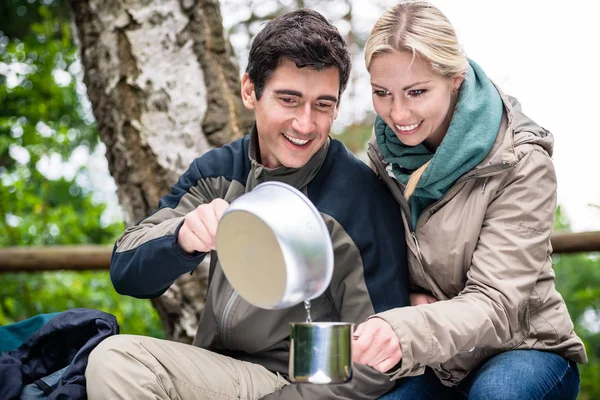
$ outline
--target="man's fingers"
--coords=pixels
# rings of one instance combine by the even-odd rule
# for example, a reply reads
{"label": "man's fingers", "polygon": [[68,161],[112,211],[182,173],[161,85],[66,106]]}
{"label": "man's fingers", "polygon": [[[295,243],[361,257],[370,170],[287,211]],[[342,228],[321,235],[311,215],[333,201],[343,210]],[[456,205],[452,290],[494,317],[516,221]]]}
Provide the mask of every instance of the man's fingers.
{"label": "man's fingers", "polygon": [[203,236],[199,235],[200,239],[205,241],[214,251],[215,247],[215,239],[218,223],[214,213],[214,211],[212,207],[202,210],[201,220],[199,221],[203,224],[203,228],[201,230]]}
{"label": "man's fingers", "polygon": [[213,244],[213,239],[211,236],[204,220],[206,217],[207,210],[199,207],[195,211],[191,213],[186,216],[184,225],[188,225],[189,228],[197,238],[205,244],[210,248]]}
{"label": "man's fingers", "polygon": [[209,204],[198,208],[197,211],[208,235],[208,239],[213,250],[216,247],[215,240],[217,230],[219,222],[223,214],[229,206],[229,203],[222,199],[215,199]]}
{"label": "man's fingers", "polygon": [[193,211],[186,215],[184,225],[187,225],[193,233],[200,241],[206,245],[205,252],[215,248],[215,240],[214,240],[217,223],[211,205],[201,205]]}
{"label": "man's fingers", "polygon": [[211,204],[213,205],[214,209],[214,213],[217,223],[219,222],[224,213],[227,209],[229,207],[229,203],[223,199],[218,198],[220,199],[215,199]]}
{"label": "man's fingers", "polygon": [[205,252],[216,249],[215,238],[219,221],[229,205],[224,199],[215,199],[209,204],[204,204],[199,206],[194,210],[186,215],[184,222],[179,234],[178,240],[184,251],[190,253],[194,251]]}
{"label": "man's fingers", "polygon": [[179,232],[178,241],[179,245],[185,252],[189,253],[193,253],[194,251],[205,252],[209,251],[209,246],[197,237],[197,236],[191,229],[187,219],[184,223]]}

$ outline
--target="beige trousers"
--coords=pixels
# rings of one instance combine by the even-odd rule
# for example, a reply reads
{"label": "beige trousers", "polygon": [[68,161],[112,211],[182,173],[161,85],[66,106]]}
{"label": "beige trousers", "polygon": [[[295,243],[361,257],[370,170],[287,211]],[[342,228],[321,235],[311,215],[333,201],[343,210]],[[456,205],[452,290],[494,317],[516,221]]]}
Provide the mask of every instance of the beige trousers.
{"label": "beige trousers", "polygon": [[278,374],[272,373],[260,365],[242,361],[214,353],[198,347],[180,343],[141,336],[127,335],[115,335],[104,340],[91,353],[86,371],[87,391],[89,400],[102,399],[231,399],[259,399],[282,388],[289,383]]}

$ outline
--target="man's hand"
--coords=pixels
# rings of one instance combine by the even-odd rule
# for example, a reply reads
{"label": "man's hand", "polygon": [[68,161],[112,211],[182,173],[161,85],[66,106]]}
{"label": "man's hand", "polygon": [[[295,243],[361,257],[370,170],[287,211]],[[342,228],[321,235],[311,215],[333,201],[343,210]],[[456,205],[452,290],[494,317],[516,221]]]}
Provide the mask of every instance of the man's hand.
{"label": "man's hand", "polygon": [[216,249],[215,240],[216,232],[218,224],[223,214],[230,204],[222,199],[214,199],[211,203],[198,206],[196,209],[188,213],[185,217],[184,222],[179,232],[177,240],[179,245],[186,253],[191,254],[195,251],[204,253]]}
{"label": "man's hand", "polygon": [[372,318],[359,325],[354,333],[352,343],[352,358],[354,362],[361,364],[366,364],[383,373],[387,371],[396,365],[402,357],[402,352],[398,338],[392,327],[384,320],[380,318]]}
{"label": "man's hand", "polygon": [[430,295],[423,293],[411,293],[409,295],[411,306],[415,306],[423,304],[431,304],[437,302],[438,300],[434,297]]}

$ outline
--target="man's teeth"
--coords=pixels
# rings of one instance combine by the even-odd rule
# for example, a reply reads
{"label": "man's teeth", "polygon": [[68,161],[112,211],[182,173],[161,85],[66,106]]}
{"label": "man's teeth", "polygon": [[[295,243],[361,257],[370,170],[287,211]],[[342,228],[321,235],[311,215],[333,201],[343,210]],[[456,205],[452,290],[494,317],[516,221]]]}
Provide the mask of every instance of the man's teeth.
{"label": "man's teeth", "polygon": [[422,121],[421,122],[411,125],[407,125],[403,126],[399,125],[395,125],[398,130],[403,131],[410,131],[417,128],[421,123]]}
{"label": "man's teeth", "polygon": [[297,145],[304,145],[310,141],[308,140],[303,140],[295,138],[292,137],[285,134],[284,135],[288,140]]}

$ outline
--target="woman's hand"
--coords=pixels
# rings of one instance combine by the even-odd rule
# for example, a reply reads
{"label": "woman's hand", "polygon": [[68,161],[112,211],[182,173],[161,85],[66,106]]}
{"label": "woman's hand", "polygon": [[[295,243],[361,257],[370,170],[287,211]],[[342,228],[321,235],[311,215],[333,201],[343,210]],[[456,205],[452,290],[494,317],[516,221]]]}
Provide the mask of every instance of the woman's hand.
{"label": "woman's hand", "polygon": [[437,302],[438,300],[434,297],[430,295],[423,293],[411,293],[409,295],[411,306],[415,306],[423,304],[431,304]]}
{"label": "woman's hand", "polygon": [[354,362],[371,366],[378,371],[384,373],[396,365],[402,359],[402,353],[399,341],[393,328],[384,320],[380,318],[371,318],[358,326],[354,333],[352,343],[352,358]]}

